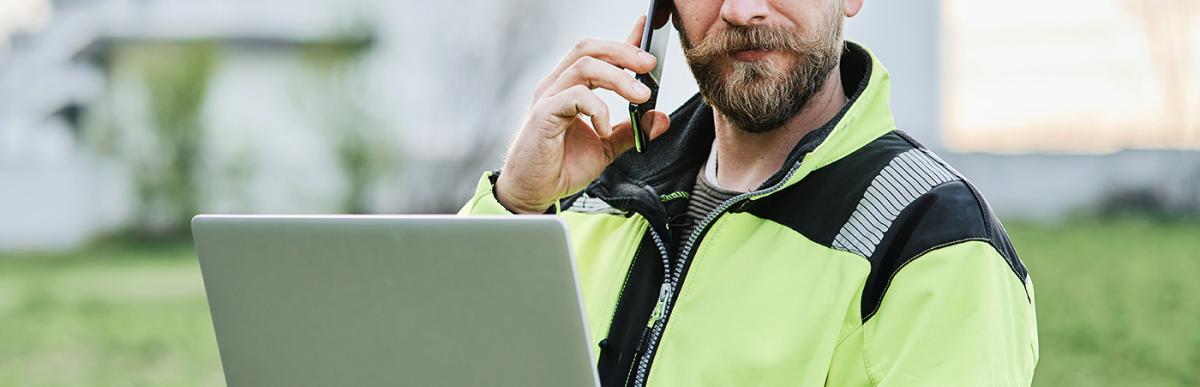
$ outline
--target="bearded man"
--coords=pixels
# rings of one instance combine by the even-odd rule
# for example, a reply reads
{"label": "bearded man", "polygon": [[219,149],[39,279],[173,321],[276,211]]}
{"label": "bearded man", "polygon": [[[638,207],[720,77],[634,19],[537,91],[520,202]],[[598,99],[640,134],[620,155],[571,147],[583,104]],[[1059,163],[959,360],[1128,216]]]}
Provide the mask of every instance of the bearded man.
{"label": "bearded man", "polygon": [[980,193],[953,168],[895,127],[889,108],[890,80],[881,62],[862,46],[842,40],[842,24],[860,11],[864,0],[676,0],[672,16],[701,92],[670,115],[652,111],[641,119],[652,139],[645,153],[628,152],[634,141],[629,121],[610,126],[608,109],[592,90],[606,88],[637,104],[648,100],[651,92],[627,72],[647,73],[656,60],[639,48],[644,17],[625,42],[582,39],[536,89],[532,106],[501,171],[487,172],[461,214],[558,214],[568,226],[600,377],[603,386],[1029,386],[1038,356],[1033,292],[1028,273]]}

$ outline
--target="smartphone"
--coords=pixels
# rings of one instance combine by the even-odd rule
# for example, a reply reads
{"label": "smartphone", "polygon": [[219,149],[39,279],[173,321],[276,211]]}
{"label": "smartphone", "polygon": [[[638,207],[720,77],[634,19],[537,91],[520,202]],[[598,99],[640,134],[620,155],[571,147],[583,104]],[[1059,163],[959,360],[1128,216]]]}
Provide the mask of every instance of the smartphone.
{"label": "smartphone", "polygon": [[673,9],[672,0],[651,0],[647,14],[646,22],[641,42],[641,49],[653,55],[657,60],[655,68],[649,73],[636,75],[636,79],[646,85],[651,91],[651,96],[646,102],[639,104],[630,103],[629,108],[635,143],[635,150],[640,153],[645,151],[649,140],[649,128],[641,127],[641,119],[645,113],[655,108],[667,46],[669,42],[670,32],[670,19]]}

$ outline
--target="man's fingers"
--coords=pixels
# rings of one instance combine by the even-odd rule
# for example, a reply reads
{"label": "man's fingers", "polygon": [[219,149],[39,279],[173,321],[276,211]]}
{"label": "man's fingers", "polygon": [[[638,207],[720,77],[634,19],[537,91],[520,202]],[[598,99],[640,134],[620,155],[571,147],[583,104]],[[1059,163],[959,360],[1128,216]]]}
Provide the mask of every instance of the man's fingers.
{"label": "man's fingers", "polygon": [[611,134],[611,129],[609,125],[609,113],[607,104],[588,88],[579,84],[559,92],[545,102],[549,105],[549,113],[562,120],[556,131],[548,135],[557,136],[570,127],[576,118],[582,114],[590,117],[596,136],[603,138]]}
{"label": "man's fingers", "polygon": [[[613,126],[612,133],[609,137],[605,139],[613,150],[613,155],[618,155],[633,148],[635,144],[633,135],[632,126],[629,121],[624,121]],[[668,115],[662,112],[652,110],[646,113],[642,118],[642,128],[648,128],[650,138],[654,139],[665,133],[669,128],[670,124],[670,120]]]}
{"label": "man's fingers", "polygon": [[625,41],[627,43],[634,46],[640,47],[646,23],[646,15],[640,15],[635,22],[633,29],[627,37]]}
{"label": "man's fingers", "polygon": [[631,70],[636,73],[646,73],[654,69],[657,60],[650,54],[642,50],[636,45],[625,42],[610,41],[591,38],[585,38],[577,42],[575,48],[571,50],[539,84],[534,93],[534,100],[553,94],[547,90],[558,78],[581,58],[586,57],[592,57],[609,63],[619,68]]}
{"label": "man's fingers", "polygon": [[638,46],[627,43],[591,38],[584,38],[577,42],[574,48],[563,58],[550,75],[556,78],[582,57],[591,57],[605,61],[617,67],[631,70],[637,73],[646,73],[654,69],[657,60]]}
{"label": "man's fingers", "polygon": [[611,135],[604,139],[608,146],[613,159],[617,156],[634,147],[634,140],[632,132],[632,127],[630,121],[623,121],[613,126]]}
{"label": "man's fingers", "polygon": [[639,103],[647,101],[651,94],[651,90],[641,82],[625,71],[607,62],[591,57],[582,57],[563,73],[557,81],[544,92],[551,95],[576,85],[583,85],[591,89],[602,88],[614,91],[630,102]]}
{"label": "man's fingers", "polygon": [[643,116],[643,122],[647,124],[643,127],[651,128],[648,133],[651,140],[655,139],[667,132],[670,126],[670,118],[666,113],[655,110],[651,110]]}

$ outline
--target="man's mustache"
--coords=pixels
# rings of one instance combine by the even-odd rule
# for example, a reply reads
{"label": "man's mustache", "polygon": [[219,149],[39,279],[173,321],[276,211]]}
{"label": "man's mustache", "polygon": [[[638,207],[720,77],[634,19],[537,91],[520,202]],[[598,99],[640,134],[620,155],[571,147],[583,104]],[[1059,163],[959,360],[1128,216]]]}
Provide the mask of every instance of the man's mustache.
{"label": "man's mustache", "polygon": [[806,45],[801,41],[800,34],[794,31],[777,27],[757,26],[731,26],[705,39],[688,51],[691,55],[700,58],[710,58],[730,55],[737,52],[747,50],[770,50],[794,52],[800,52]]}

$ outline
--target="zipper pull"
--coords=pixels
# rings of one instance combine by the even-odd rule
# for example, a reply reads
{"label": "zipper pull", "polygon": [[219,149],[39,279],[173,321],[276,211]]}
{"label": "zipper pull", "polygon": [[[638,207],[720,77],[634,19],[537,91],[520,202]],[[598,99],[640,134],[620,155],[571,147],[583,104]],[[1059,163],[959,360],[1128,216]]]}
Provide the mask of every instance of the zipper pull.
{"label": "zipper pull", "polygon": [[647,328],[653,327],[663,316],[667,302],[669,302],[672,295],[672,290],[669,283],[665,283],[661,286],[658,299],[655,306],[650,319],[648,321]]}

